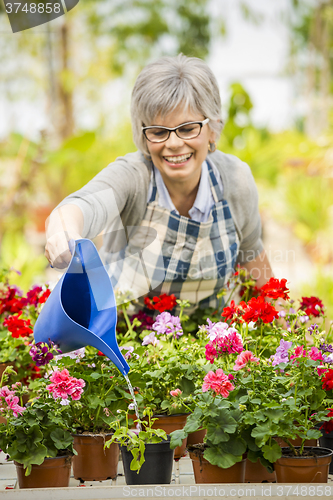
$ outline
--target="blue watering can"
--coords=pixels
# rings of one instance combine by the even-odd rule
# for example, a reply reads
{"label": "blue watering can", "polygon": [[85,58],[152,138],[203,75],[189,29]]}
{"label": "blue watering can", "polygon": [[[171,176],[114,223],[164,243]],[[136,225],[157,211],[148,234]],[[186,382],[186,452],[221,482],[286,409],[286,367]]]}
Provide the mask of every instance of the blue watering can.
{"label": "blue watering can", "polygon": [[87,239],[80,239],[75,241],[71,240],[70,245],[72,258],[68,268],[55,287],[45,304],[36,322],[34,329],[35,342],[43,342],[48,343],[49,339],[58,345],[63,353],[69,352],[90,345],[102,351],[117,367],[122,374],[126,376],[130,368],[120,351],[116,338],[117,311],[112,284],[100,258],[97,250],[93,242]]}

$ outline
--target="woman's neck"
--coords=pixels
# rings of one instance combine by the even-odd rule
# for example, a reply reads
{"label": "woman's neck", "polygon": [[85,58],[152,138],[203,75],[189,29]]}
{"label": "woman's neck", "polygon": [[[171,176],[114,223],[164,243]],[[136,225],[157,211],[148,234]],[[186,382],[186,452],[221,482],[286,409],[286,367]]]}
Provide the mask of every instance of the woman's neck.
{"label": "woman's neck", "polygon": [[189,217],[188,212],[192,207],[196,198],[200,180],[200,176],[199,179],[196,183],[189,183],[189,181],[183,182],[169,182],[165,182],[166,187],[169,193],[171,199],[175,207],[181,216]]}

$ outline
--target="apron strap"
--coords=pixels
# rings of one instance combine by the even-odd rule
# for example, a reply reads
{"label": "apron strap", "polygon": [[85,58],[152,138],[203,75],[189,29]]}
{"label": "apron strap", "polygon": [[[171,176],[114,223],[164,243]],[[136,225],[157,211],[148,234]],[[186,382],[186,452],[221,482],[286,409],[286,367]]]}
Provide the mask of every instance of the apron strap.
{"label": "apron strap", "polygon": [[151,203],[155,201],[157,193],[157,188],[155,176],[154,165],[152,168],[151,174],[151,178],[150,182],[152,189],[151,195],[149,200],[148,203]]}
{"label": "apron strap", "polygon": [[211,164],[212,164],[211,160],[208,160],[208,157],[206,160],[208,166],[208,170],[211,189],[212,193],[215,203],[217,203],[223,200],[223,194],[221,190],[215,175]]}

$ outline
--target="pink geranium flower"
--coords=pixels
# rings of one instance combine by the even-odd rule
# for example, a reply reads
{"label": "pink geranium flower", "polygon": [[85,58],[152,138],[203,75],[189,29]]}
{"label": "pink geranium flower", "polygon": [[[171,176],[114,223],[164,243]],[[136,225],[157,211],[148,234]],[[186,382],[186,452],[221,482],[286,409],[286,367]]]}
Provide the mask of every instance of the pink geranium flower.
{"label": "pink geranium flower", "polygon": [[322,354],[317,347],[313,346],[312,346],[308,354],[309,358],[316,361],[317,360],[323,361],[323,358]]}
{"label": "pink geranium flower", "polygon": [[174,390],[172,390],[170,391],[170,395],[174,397],[180,396],[182,393],[182,391],[178,388]]}
{"label": "pink geranium flower", "polygon": [[12,411],[14,416],[16,417],[23,412],[26,408],[19,406],[19,398],[15,395],[15,391],[9,389],[8,386],[3,386],[5,387],[0,388],[0,413],[5,414],[8,410]]}
{"label": "pink geranium flower", "polygon": [[226,398],[229,394],[230,391],[234,390],[233,384],[229,381],[228,376],[224,373],[222,369],[217,369],[215,374],[212,370],[204,377],[204,382],[202,388],[202,392],[206,392],[210,389],[214,391],[217,394],[219,394]]}
{"label": "pink geranium flower", "polygon": [[230,328],[226,329],[224,328],[205,347],[206,351],[205,353],[206,359],[212,363],[221,356],[227,354],[238,353],[242,352],[243,348],[243,344],[241,335],[234,328]]}
{"label": "pink geranium flower", "polygon": [[301,346],[297,346],[295,349],[294,354],[290,356],[290,359],[295,359],[301,357],[306,357],[306,350],[305,350],[303,345]]}
{"label": "pink geranium flower", "polygon": [[50,378],[51,384],[46,389],[51,393],[54,399],[60,398],[63,399],[67,399],[71,395],[72,400],[79,400],[83,391],[85,384],[84,380],[75,378],[70,376],[67,369],[63,369],[61,372],[55,371]]}
{"label": "pink geranium flower", "polygon": [[234,368],[232,368],[236,371],[237,371],[245,367],[248,363],[253,362],[254,362],[259,365],[259,359],[255,357],[251,351],[243,351],[236,359]]}

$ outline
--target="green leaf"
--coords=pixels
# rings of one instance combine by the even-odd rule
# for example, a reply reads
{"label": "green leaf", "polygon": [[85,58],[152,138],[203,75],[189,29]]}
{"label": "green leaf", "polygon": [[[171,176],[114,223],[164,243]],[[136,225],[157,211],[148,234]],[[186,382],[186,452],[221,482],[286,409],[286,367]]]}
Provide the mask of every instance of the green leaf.
{"label": "green leaf", "polygon": [[209,442],[215,445],[217,445],[223,442],[227,442],[230,438],[229,434],[226,433],[222,427],[218,427],[217,428],[215,424],[209,424],[207,427],[207,432],[206,437]]}
{"label": "green leaf", "polygon": [[196,431],[200,428],[201,424],[200,420],[194,419],[196,418],[189,419],[189,417],[188,416],[184,429],[187,433],[191,433]]}
{"label": "green leaf", "polygon": [[268,438],[276,435],[278,431],[278,426],[275,424],[269,422],[265,423],[267,424],[259,425],[252,430],[251,435],[256,439],[256,443],[259,447],[265,443],[268,439]]}
{"label": "green leaf", "polygon": [[187,436],[187,432],[183,429],[178,429],[180,430],[176,430],[170,433],[171,439],[170,444],[170,448],[173,449],[177,447],[177,446],[181,446],[183,441]]}
{"label": "green leaf", "polygon": [[193,393],[195,389],[195,385],[193,381],[185,377],[182,377],[179,382],[179,386],[182,391],[184,397],[188,396]]}
{"label": "green leaf", "polygon": [[320,430],[316,429],[309,429],[306,434],[306,439],[318,439],[322,437],[322,434]]}
{"label": "green leaf", "polygon": [[269,462],[273,463],[282,456],[282,452],[281,448],[276,441],[273,444],[269,445],[264,445],[262,448],[263,453],[265,460],[266,458]]}
{"label": "green leaf", "polygon": [[223,443],[222,442],[220,448],[224,451],[229,454],[238,455],[242,455],[246,452],[247,448],[245,441],[240,437],[239,436],[231,439],[227,442]]}
{"label": "green leaf", "polygon": [[34,448],[29,450],[25,453],[21,453],[14,447],[8,447],[7,451],[11,458],[19,463],[23,464],[25,468],[34,464],[38,465],[42,464],[48,453],[47,447],[40,443],[38,443]]}
{"label": "green leaf", "polygon": [[210,447],[204,451],[204,458],[209,461],[212,465],[216,465],[222,468],[226,469],[232,466],[237,462],[242,461],[242,456],[238,457],[234,455],[230,454],[221,453],[220,449],[216,447]]}
{"label": "green leaf", "polygon": [[50,436],[54,443],[55,447],[59,450],[68,448],[73,441],[73,437],[71,435],[67,430],[63,430],[63,429],[58,428],[56,429],[50,433]]}

